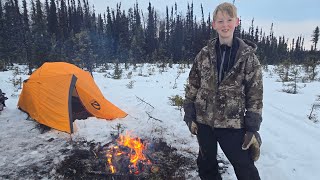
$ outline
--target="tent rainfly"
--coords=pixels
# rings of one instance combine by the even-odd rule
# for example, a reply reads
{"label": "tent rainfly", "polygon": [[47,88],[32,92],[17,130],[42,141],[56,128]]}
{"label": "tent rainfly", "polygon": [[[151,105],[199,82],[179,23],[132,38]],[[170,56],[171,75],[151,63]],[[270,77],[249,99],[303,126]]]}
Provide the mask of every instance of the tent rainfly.
{"label": "tent rainfly", "polygon": [[18,107],[32,118],[40,123],[58,130],[70,133],[73,133],[73,121],[77,116],[79,114],[86,114],[85,118],[90,116],[94,116],[99,118],[111,120],[117,118],[124,118],[127,114],[116,106],[104,98],[103,94],[95,83],[90,73],[79,68],[71,64],[63,62],[48,62],[39,67],[23,84],[23,88],[18,103]]}

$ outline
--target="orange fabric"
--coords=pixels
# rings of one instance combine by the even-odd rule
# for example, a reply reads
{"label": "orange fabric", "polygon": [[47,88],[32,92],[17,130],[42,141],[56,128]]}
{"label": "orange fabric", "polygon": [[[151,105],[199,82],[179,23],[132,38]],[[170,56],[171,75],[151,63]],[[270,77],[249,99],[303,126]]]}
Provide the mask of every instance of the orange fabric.
{"label": "orange fabric", "polygon": [[78,93],[80,99],[87,110],[89,112],[94,116],[99,118],[108,119],[123,118],[128,114],[123,111],[107,100],[106,100],[91,76],[89,73],[71,64],[63,62],[56,62],[54,63],[45,63],[31,75],[28,81],[24,85],[19,99],[18,106],[23,110],[29,113],[29,115],[40,123],[65,132],[72,133],[70,125],[71,119],[70,121],[69,110],[69,97],[72,95],[73,89],[70,94],[70,86],[73,75],[77,77],[75,87]]}

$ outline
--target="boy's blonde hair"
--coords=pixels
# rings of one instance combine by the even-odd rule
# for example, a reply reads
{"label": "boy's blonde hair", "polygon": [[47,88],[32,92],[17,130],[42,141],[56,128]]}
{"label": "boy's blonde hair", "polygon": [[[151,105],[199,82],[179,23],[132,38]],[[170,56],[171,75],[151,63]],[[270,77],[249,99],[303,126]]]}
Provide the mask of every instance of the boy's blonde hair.
{"label": "boy's blonde hair", "polygon": [[226,2],[219,4],[216,8],[213,13],[213,19],[214,21],[216,17],[218,12],[221,11],[219,12],[224,12],[228,14],[230,17],[235,18],[237,17],[237,9],[233,4]]}

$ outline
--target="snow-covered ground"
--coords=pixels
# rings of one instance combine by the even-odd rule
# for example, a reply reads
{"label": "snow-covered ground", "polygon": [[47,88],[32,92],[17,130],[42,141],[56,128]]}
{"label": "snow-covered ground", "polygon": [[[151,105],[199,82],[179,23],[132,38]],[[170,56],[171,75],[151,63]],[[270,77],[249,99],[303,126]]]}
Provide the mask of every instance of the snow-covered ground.
{"label": "snow-covered ground", "polygon": [[[12,79],[28,79],[27,75],[20,74],[14,77],[14,70],[0,72],[0,87],[9,99],[5,102],[7,106],[0,114],[0,179],[24,179],[23,172],[32,165],[44,166],[42,167],[51,173],[40,176],[50,178],[55,172],[53,167],[45,164],[57,164],[62,161],[61,149],[71,149],[70,141],[84,140],[105,143],[111,142],[111,134],[116,130],[116,126],[121,125],[122,129],[130,131],[135,135],[145,139],[162,138],[170,145],[177,148],[178,152],[195,160],[198,149],[196,138],[190,134],[187,127],[183,121],[183,110],[179,110],[175,107],[170,105],[169,97],[176,95],[184,96],[184,90],[190,67],[182,65],[175,65],[171,68],[167,67],[163,69],[154,64],[146,64],[135,67],[131,66],[127,69],[123,69],[122,78],[118,80],[110,78],[113,70],[102,71],[98,69],[93,73],[95,81],[106,98],[129,114],[126,118],[109,121],[92,117],[85,120],[75,120],[76,132],[71,135],[54,130],[41,134],[34,121],[28,120],[26,114],[17,109],[17,104],[21,90],[13,86]],[[277,81],[277,76],[269,72],[264,72],[264,98],[263,121],[260,132],[263,142],[261,156],[256,164],[263,180],[301,180],[315,180],[320,178],[319,164],[320,160],[320,123],[315,123],[308,119],[312,105],[320,94],[320,82],[305,83],[305,87],[299,89],[299,94],[288,94],[281,91],[282,83]],[[223,176],[224,180],[236,180],[231,166]],[[189,179],[198,179],[196,169],[189,174]],[[315,110],[316,114],[320,120],[320,110]],[[18,66],[21,72],[25,71],[23,66]]]}

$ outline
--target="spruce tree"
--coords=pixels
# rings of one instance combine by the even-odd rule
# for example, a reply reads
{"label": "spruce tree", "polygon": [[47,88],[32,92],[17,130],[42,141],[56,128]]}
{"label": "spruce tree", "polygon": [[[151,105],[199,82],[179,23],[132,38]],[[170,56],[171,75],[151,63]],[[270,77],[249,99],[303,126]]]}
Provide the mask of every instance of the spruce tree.
{"label": "spruce tree", "polygon": [[4,26],[3,11],[2,4],[2,0],[0,0],[0,70],[4,69],[5,64],[4,66],[5,51],[5,47]]}
{"label": "spruce tree", "polygon": [[319,39],[319,27],[317,26],[314,31],[312,37],[312,41],[314,44],[314,50],[318,49],[317,48],[317,44]]}
{"label": "spruce tree", "polygon": [[133,19],[132,36],[130,52],[130,61],[135,64],[139,62],[143,62],[144,61],[145,53],[144,45],[145,43],[144,38],[144,34],[141,22],[141,16],[138,4],[137,2],[134,7],[134,12],[133,10],[134,15]]}
{"label": "spruce tree", "polygon": [[55,2],[55,0],[50,0],[49,14],[47,15],[48,17],[48,34],[49,32],[52,36],[54,34],[56,37],[58,34],[58,25],[57,10]]}
{"label": "spruce tree", "polygon": [[28,64],[28,68],[29,70],[28,74],[31,74],[32,72],[32,67],[31,54],[32,56],[31,48],[32,42],[31,38],[31,34],[29,26],[30,26],[29,21],[28,10],[26,0],[24,0],[22,1],[23,5],[23,28],[24,34],[23,39],[25,59]]}
{"label": "spruce tree", "polygon": [[82,30],[80,29],[83,28],[83,11],[82,9],[81,2],[82,1],[78,0],[77,5],[77,6],[74,19],[75,19],[74,26],[74,33],[78,33]]}
{"label": "spruce tree", "polygon": [[20,53],[23,42],[22,41],[23,32],[22,29],[23,29],[22,24],[22,18],[19,10],[18,1],[16,0],[7,0],[4,5],[4,21],[3,28],[4,32],[3,37],[4,42],[5,42],[3,46],[4,58],[7,62],[7,63],[20,62],[22,59],[22,54]]}
{"label": "spruce tree", "polygon": [[181,60],[182,60],[183,52],[183,23],[180,15],[177,15],[175,26],[173,37],[173,62],[176,63]]}
{"label": "spruce tree", "polygon": [[63,43],[68,37],[68,22],[67,9],[66,4],[64,0],[61,0],[60,4],[59,13],[59,22],[58,20],[59,24],[59,38]]}
{"label": "spruce tree", "polygon": [[149,56],[153,53],[156,48],[156,23],[154,17],[154,9],[155,8],[151,7],[151,3],[149,1],[148,12],[148,16],[146,32],[145,43],[146,46],[145,47],[147,55]]}
{"label": "spruce tree", "polygon": [[127,62],[129,57],[130,40],[129,37],[129,22],[127,17],[126,16],[125,12],[121,13],[121,15],[119,21],[119,45],[117,50],[118,54],[118,59],[119,57],[120,62]]}
{"label": "spruce tree", "polygon": [[188,3],[187,10],[186,21],[184,30],[185,32],[184,44],[185,48],[185,58],[189,61],[187,62],[191,63],[194,57],[194,47],[193,49],[194,38],[193,15],[193,2],[190,7]]}
{"label": "spruce tree", "polygon": [[48,60],[49,51],[49,47],[50,43],[47,32],[47,29],[45,17],[42,8],[42,4],[40,0],[36,0],[36,4],[35,5],[33,0],[31,2],[31,8],[32,12],[31,17],[32,22],[31,27],[31,31],[33,42],[32,46],[32,50],[33,58],[32,56],[33,65],[37,66],[41,66],[44,62]]}

